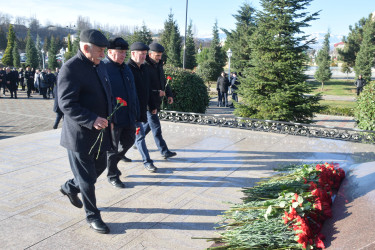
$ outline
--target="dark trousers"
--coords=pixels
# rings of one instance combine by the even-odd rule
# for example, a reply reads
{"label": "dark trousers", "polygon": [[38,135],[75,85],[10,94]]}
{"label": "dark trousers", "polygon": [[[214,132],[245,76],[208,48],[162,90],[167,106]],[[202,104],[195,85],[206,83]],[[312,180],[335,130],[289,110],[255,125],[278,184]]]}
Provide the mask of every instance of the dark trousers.
{"label": "dark trousers", "polygon": [[95,185],[97,179],[106,168],[106,152],[101,152],[96,160],[96,154],[89,155],[86,153],[81,153],[68,150],[68,156],[72,172],[73,172],[74,178],[67,181],[62,187],[65,192],[71,194],[76,194],[81,193],[83,203],[86,214],[86,219],[89,223],[94,220],[101,219],[100,212],[96,206]]}
{"label": "dark trousers", "polygon": [[143,124],[143,128],[145,133],[145,137],[151,130],[153,135],[155,143],[157,146],[159,150],[162,155],[166,154],[169,150],[167,146],[165,141],[162,136],[161,124],[159,118],[157,114],[153,114],[149,111],[147,111],[147,122]]}
{"label": "dark trousers", "polygon": [[222,106],[223,106],[227,107],[228,105],[228,93],[226,92],[221,92],[222,100]]}
{"label": "dark trousers", "polygon": [[218,105],[216,106],[220,106],[218,107],[222,106],[222,95],[220,91],[218,91]]}
{"label": "dark trousers", "polygon": [[232,92],[232,101],[238,102],[238,94],[234,92]]}
{"label": "dark trousers", "polygon": [[32,93],[33,87],[34,87],[32,81],[30,84],[28,81],[27,86],[27,96],[30,97],[31,95],[31,91]]}
{"label": "dark trousers", "polygon": [[44,96],[43,97],[44,99],[48,99],[47,96],[47,89],[49,88],[44,87],[40,87],[40,94]]}
{"label": "dark trousers", "polygon": [[364,87],[357,87],[357,95],[358,97],[361,92],[362,92],[363,88]]}
{"label": "dark trousers", "polygon": [[57,129],[56,128],[58,127],[59,123],[63,116],[63,113],[61,111],[57,111],[59,112],[56,112],[56,117],[55,122],[53,126],[53,128]]}
{"label": "dark trousers", "polygon": [[112,132],[113,145],[115,146],[115,150],[107,151],[107,166],[108,172],[107,176],[109,179],[114,178],[118,178],[121,174],[121,173],[117,166],[119,161],[120,161],[135,142],[135,135],[136,129],[135,127],[131,128],[121,128],[115,126]]}

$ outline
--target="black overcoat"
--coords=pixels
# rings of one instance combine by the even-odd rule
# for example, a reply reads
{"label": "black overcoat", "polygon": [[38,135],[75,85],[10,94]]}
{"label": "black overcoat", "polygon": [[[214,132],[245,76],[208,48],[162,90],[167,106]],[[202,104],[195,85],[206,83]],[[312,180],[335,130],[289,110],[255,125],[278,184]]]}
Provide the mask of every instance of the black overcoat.
{"label": "black overcoat", "polygon": [[[63,65],[59,73],[57,87],[58,104],[61,110],[64,114],[64,122],[62,128],[61,139],[60,144],[64,147],[75,152],[88,153],[95,142],[99,134],[99,130],[95,129],[93,125],[98,116],[106,119],[112,111],[112,96],[107,74],[103,62],[98,65],[94,65],[91,61],[86,58],[83,53],[79,50],[77,54]],[[105,130],[100,152],[111,150],[110,130],[110,125]],[[95,154],[98,150],[99,142],[93,150]]]}

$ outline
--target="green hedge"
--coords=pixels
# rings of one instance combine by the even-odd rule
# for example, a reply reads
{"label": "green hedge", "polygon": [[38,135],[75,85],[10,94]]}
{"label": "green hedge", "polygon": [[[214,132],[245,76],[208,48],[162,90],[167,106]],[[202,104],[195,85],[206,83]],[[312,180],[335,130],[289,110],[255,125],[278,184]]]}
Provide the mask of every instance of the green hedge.
{"label": "green hedge", "polygon": [[168,105],[165,98],[162,105],[162,109],[166,109],[170,110],[186,112],[205,113],[209,103],[209,97],[206,85],[204,83],[203,79],[196,74],[190,70],[185,70],[181,68],[177,68],[170,65],[166,65],[164,69],[166,77],[168,76],[172,77],[172,81],[169,82],[171,88],[174,96],[174,102],[172,105]]}
{"label": "green hedge", "polygon": [[373,81],[364,87],[364,88],[362,92],[357,99],[357,105],[355,109],[355,115],[356,119],[358,122],[358,127],[365,130],[374,130],[375,132],[375,81]]}

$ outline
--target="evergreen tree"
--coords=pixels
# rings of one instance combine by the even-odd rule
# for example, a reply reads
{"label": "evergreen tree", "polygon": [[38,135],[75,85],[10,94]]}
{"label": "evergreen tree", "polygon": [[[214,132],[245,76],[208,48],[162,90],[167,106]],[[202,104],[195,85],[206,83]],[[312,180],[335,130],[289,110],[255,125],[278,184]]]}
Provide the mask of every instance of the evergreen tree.
{"label": "evergreen tree", "polygon": [[362,18],[359,22],[354,25],[354,29],[352,26],[348,26],[350,31],[348,37],[343,37],[343,40],[342,40],[345,44],[343,49],[339,49],[338,52],[340,56],[340,57],[349,67],[353,68],[355,65],[356,58],[358,53],[359,52],[363,37],[363,27],[365,24],[367,20],[366,18]]}
{"label": "evergreen tree", "polygon": [[168,58],[168,64],[172,65],[175,67],[180,67],[182,66],[180,57],[181,55],[181,40],[178,28],[178,26],[177,25],[172,28],[171,36],[170,34],[170,40],[166,54]]}
{"label": "evergreen tree", "polygon": [[328,81],[331,78],[332,74],[330,67],[331,58],[330,57],[329,52],[330,48],[329,43],[330,33],[328,32],[325,36],[323,44],[323,46],[318,52],[317,58],[316,59],[318,67],[314,75],[315,79],[320,82],[322,83],[321,89],[323,92],[324,86],[324,82]]}
{"label": "evergreen tree", "polygon": [[216,81],[217,79],[220,75],[226,62],[226,56],[225,51],[221,48],[218,32],[218,28],[217,21],[216,21],[213,28],[213,38],[211,42],[210,48],[208,49],[207,60],[199,64],[199,68],[196,72],[206,81]]}
{"label": "evergreen tree", "polygon": [[56,55],[58,52],[58,50],[56,46],[56,40],[53,35],[50,40],[50,46],[48,52],[48,68],[53,70],[54,69],[59,66],[57,60]]}
{"label": "evergreen tree", "polygon": [[39,66],[39,64],[38,53],[34,43],[34,40],[32,39],[30,29],[29,29],[27,34],[26,51],[26,55],[27,59],[26,60],[26,64],[35,69]]}
{"label": "evergreen tree", "polygon": [[347,75],[346,79],[347,77],[347,81],[348,79],[348,74],[352,72],[351,68],[350,68],[346,62],[344,62],[343,64],[342,62],[341,71],[341,72],[346,74]]}
{"label": "evergreen tree", "polygon": [[18,43],[16,40],[13,47],[12,55],[13,59],[13,66],[19,68],[21,66],[20,61],[20,56],[18,47]]}
{"label": "evergreen tree", "polygon": [[307,35],[298,35],[303,33],[300,28],[309,26],[309,22],[316,19],[318,13],[310,14],[305,11],[306,7],[313,0],[260,0],[263,10],[257,14],[257,28],[254,32],[251,38],[250,45],[252,49],[252,54],[250,63],[254,66],[245,70],[243,75],[240,79],[239,94],[242,98],[241,102],[235,104],[236,107],[235,114],[244,117],[272,120],[301,122],[308,123],[313,116],[314,112],[320,111],[321,107],[318,103],[320,99],[320,95],[310,96],[304,95],[312,91],[310,87],[306,84],[307,77],[304,73],[308,59],[306,52],[313,40],[309,40]]}
{"label": "evergreen tree", "polygon": [[41,38],[40,38],[39,34],[37,34],[36,43],[37,44],[33,47],[36,47],[36,51],[37,55],[38,65],[35,67],[39,67],[42,68],[43,63],[41,50],[42,50]]}
{"label": "evergreen tree", "polygon": [[[180,35],[176,21],[174,20],[174,16],[172,12],[172,10],[170,10],[170,12],[168,16],[168,18],[164,23],[164,28],[160,36],[162,38],[161,39],[160,43],[164,46],[165,50],[162,57],[162,59],[166,64],[168,61],[168,54],[169,47],[175,48],[175,46],[170,46],[171,39],[172,40],[174,41],[174,37],[173,39],[170,38],[173,30],[176,36],[177,33],[179,37],[179,33]],[[180,41],[180,46],[181,46],[181,39]],[[180,47],[180,51],[181,51],[181,47]]]}
{"label": "evergreen tree", "polygon": [[129,38],[130,44],[134,43],[135,42],[142,42],[147,45],[151,44],[153,40],[152,38],[152,34],[151,32],[143,22],[143,24],[140,30],[138,27],[134,30],[134,32]]}
{"label": "evergreen tree", "polygon": [[251,54],[251,50],[249,42],[251,36],[256,28],[255,17],[254,18],[255,9],[248,4],[249,3],[244,3],[240,8],[237,14],[232,16],[236,19],[236,29],[231,31],[225,30],[227,29],[222,29],[227,37],[225,45],[225,48],[231,48],[232,52],[231,63],[231,68],[236,71],[243,72],[245,68],[250,67],[249,63]]}
{"label": "evergreen tree", "polygon": [[76,34],[76,38],[74,40],[73,45],[72,56],[74,56],[77,52],[79,50],[80,34],[80,30],[78,30]]}
{"label": "evergreen tree", "polygon": [[[187,29],[186,41],[185,56],[185,68],[188,69],[193,69],[197,66],[196,57],[196,53],[194,39],[192,31],[192,22],[190,19],[190,23]],[[182,56],[181,57],[183,61],[183,50],[182,52]]]}
{"label": "evergreen tree", "polygon": [[7,45],[7,46],[3,55],[2,62],[5,65],[9,66],[13,66],[13,53],[12,55],[15,39],[16,41],[16,36],[12,24],[9,24],[8,38]]}
{"label": "evergreen tree", "polygon": [[44,39],[43,47],[42,47],[45,52],[45,54],[48,50],[50,46],[50,38],[46,36]]}
{"label": "evergreen tree", "polygon": [[0,50],[5,50],[7,45],[7,40],[6,35],[2,28],[0,26]]}
{"label": "evergreen tree", "polygon": [[360,49],[356,58],[354,70],[355,70],[356,76],[363,75],[363,78],[370,82],[371,78],[371,69],[374,65],[375,41],[375,22],[370,13],[370,17],[367,20],[364,26],[363,31],[363,40],[361,44]]}
{"label": "evergreen tree", "polygon": [[64,57],[65,61],[69,60],[72,56],[73,58],[73,51],[72,53],[73,47],[73,43],[72,45],[71,36],[69,32],[67,40],[67,49],[64,55]]}

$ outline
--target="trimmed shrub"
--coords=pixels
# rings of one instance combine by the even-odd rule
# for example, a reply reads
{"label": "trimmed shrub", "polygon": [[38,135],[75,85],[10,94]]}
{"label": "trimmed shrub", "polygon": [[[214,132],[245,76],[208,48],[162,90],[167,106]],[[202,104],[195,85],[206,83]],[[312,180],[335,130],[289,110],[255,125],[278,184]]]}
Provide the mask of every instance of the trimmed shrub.
{"label": "trimmed shrub", "polygon": [[375,81],[371,82],[365,86],[362,92],[357,99],[357,104],[355,110],[355,115],[356,119],[358,122],[358,127],[365,130],[374,130],[375,132]]}
{"label": "trimmed shrub", "polygon": [[166,109],[170,110],[186,112],[205,113],[207,107],[209,103],[209,98],[207,88],[202,78],[190,70],[179,68],[174,67],[170,65],[165,65],[164,69],[166,77],[168,76],[172,77],[172,81],[169,81],[169,84],[172,90],[174,98],[174,103],[171,105],[167,104],[166,99],[164,99],[162,105],[162,109]]}

